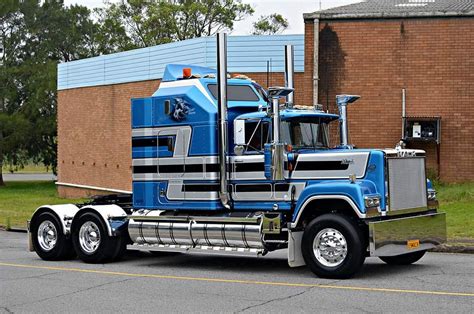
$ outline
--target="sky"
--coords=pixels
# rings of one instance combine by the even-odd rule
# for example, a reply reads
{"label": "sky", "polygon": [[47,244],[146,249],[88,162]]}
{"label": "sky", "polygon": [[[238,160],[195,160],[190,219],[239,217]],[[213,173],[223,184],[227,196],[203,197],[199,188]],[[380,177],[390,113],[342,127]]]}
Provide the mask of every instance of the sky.
{"label": "sky", "polygon": [[[319,10],[320,8],[324,9],[360,2],[363,0],[243,0],[242,2],[251,4],[254,8],[255,12],[252,16],[234,24],[234,28],[233,35],[246,35],[251,33],[252,27],[252,23],[258,19],[262,15],[268,15],[274,13],[282,14],[289,21],[289,26],[282,34],[303,34],[304,30],[303,13],[310,13]],[[103,0],[65,0],[65,5],[76,4],[80,4],[91,8],[103,6]]]}

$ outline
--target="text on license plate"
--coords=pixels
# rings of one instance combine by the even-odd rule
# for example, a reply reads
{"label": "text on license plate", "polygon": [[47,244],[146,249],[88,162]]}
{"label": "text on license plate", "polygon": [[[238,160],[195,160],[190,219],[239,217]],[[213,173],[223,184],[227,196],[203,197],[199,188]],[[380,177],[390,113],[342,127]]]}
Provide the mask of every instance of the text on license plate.
{"label": "text on license plate", "polygon": [[420,243],[420,241],[418,240],[408,240],[407,243],[407,248],[410,249],[414,249],[419,247]]}

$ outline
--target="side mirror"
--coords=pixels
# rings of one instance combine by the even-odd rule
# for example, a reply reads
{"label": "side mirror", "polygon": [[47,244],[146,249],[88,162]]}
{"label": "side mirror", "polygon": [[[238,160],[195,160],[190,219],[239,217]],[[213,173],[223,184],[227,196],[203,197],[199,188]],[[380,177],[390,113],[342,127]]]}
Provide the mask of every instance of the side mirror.
{"label": "side mirror", "polygon": [[234,123],[234,144],[237,145],[246,145],[245,138],[245,120],[235,120]]}

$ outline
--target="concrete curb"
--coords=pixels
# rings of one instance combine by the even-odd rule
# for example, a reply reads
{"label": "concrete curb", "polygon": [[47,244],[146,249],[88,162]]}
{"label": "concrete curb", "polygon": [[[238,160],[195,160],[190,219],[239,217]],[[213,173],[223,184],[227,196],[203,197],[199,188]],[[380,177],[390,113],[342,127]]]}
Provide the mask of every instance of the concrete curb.
{"label": "concrete curb", "polygon": [[429,251],[431,252],[435,252],[452,253],[459,253],[474,254],[474,246],[470,245],[456,244],[443,244]]}
{"label": "concrete curb", "polygon": [[27,229],[25,228],[11,228],[7,229],[5,226],[1,225],[0,226],[0,230],[3,231],[14,232],[23,233],[27,233]]}

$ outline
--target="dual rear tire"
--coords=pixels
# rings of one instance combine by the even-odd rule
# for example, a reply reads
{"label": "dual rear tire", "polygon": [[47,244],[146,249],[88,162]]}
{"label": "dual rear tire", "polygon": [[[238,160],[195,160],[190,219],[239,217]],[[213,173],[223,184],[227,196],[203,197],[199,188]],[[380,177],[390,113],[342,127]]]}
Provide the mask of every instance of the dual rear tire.
{"label": "dual rear tire", "polygon": [[84,212],[74,219],[74,223],[71,227],[71,236],[64,234],[63,228],[57,216],[51,212],[45,211],[37,216],[31,223],[31,231],[33,247],[42,260],[64,260],[71,259],[77,256],[83,261],[87,263],[101,263],[114,261],[119,259],[124,253],[126,249],[126,239],[122,236],[109,236],[107,228],[101,217],[92,212]]}
{"label": "dual rear tire", "polygon": [[80,259],[87,263],[101,263],[114,261],[120,259],[126,249],[126,243],[123,236],[109,236],[108,231],[102,219],[96,214],[92,212],[85,212],[79,216],[71,228],[72,230],[72,243],[75,251]]}
{"label": "dual rear tire", "polygon": [[63,227],[57,216],[50,212],[46,211],[33,218],[31,222],[31,226],[30,230],[32,239],[33,249],[37,252],[38,256],[44,260],[52,261],[73,259],[76,255],[72,245],[71,239],[66,236],[63,231]]}

